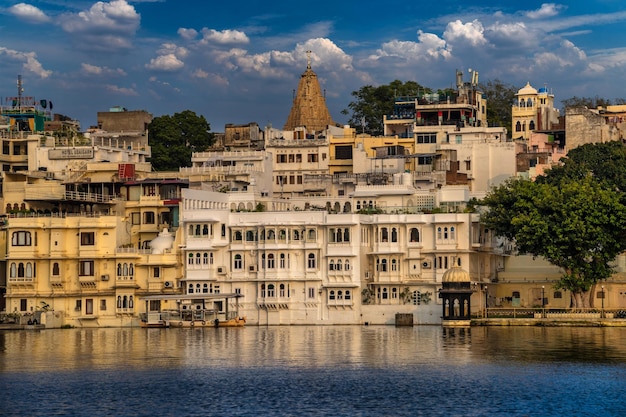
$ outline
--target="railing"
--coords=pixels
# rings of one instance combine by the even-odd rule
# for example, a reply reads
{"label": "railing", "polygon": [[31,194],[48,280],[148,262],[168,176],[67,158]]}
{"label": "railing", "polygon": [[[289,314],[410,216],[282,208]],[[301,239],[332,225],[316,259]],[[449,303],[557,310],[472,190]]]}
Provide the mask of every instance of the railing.
{"label": "railing", "polygon": [[551,308],[531,307],[527,308],[523,307],[491,307],[487,308],[482,308],[475,316],[479,318],[487,318],[520,319],[527,318],[542,319],[565,320],[586,320],[601,319],[626,318],[626,310],[602,308]]}

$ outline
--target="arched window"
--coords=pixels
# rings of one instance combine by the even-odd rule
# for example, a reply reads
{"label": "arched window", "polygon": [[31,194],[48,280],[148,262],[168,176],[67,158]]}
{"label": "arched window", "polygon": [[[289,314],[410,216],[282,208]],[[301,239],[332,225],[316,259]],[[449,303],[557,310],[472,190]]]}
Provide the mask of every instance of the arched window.
{"label": "arched window", "polygon": [[134,300],[132,295],[130,296],[129,297],[129,305],[128,305],[130,309],[133,309],[134,307]]}
{"label": "arched window", "polygon": [[201,255],[200,253],[196,253],[195,258],[195,263],[196,265],[200,265],[201,263]]}
{"label": "arched window", "polygon": [[117,265],[117,274],[118,276],[122,276],[122,265],[123,264],[119,263]]}
{"label": "arched window", "polygon": [[202,292],[204,293],[208,293],[208,284],[206,283],[204,283],[202,288]]}
{"label": "arched window", "polygon": [[442,229],[443,228],[439,227],[437,229],[437,239],[440,240],[442,239]]}
{"label": "arched window", "polygon": [[203,265],[208,265],[209,263],[209,258],[208,253],[204,253],[203,256]]}
{"label": "arched window", "polygon": [[122,300],[121,296],[118,296],[117,299],[117,308],[120,309],[122,308]]}
{"label": "arched window", "polygon": [[387,272],[387,259],[382,259],[380,265],[381,267],[380,271],[383,272]]}
{"label": "arched window", "polygon": [[294,230],[293,233],[293,240],[300,240],[300,234],[298,230]]}
{"label": "arched window", "polygon": [[134,276],[134,265],[132,262],[129,267],[129,274],[131,277]]}
{"label": "arched window", "polygon": [[381,241],[384,242],[388,242],[389,236],[388,229],[385,227],[384,226],[381,230]]}
{"label": "arched window", "polygon": [[201,227],[198,223],[198,225],[195,225],[195,231],[194,235],[197,236],[201,236]]}
{"label": "arched window", "polygon": [[347,227],[345,230],[344,228],[344,232],[343,241],[346,242],[350,242],[350,231]]}
{"label": "arched window", "polygon": [[[193,253],[189,253],[188,258],[188,265],[193,265],[194,259],[194,255]],[[120,274],[118,273],[118,275],[122,275]]]}
{"label": "arched window", "polygon": [[398,267],[397,261],[396,259],[392,259],[391,262],[391,271],[397,271]]}
{"label": "arched window", "polygon": [[455,240],[456,239],[455,228],[453,225],[450,229],[450,238],[451,240]]}
{"label": "arched window", "polygon": [[56,261],[53,265],[52,271],[52,275],[55,276],[61,275],[60,274],[60,269],[58,261],[57,263]]}
{"label": "arched window", "polygon": [[515,131],[517,132],[521,132],[522,130],[522,126],[520,122],[521,121],[517,121],[515,127]]}
{"label": "arched window", "polygon": [[209,234],[209,229],[207,224],[205,224],[203,225],[202,234],[204,236],[208,236]]}
{"label": "arched window", "polygon": [[339,271],[343,270],[342,269],[342,262],[341,260],[337,260],[336,270]]}
{"label": "arched window", "polygon": [[310,269],[315,269],[316,267],[316,257],[314,253],[309,253],[308,258],[307,267]]}
{"label": "arched window", "polygon": [[267,291],[268,297],[272,298],[275,297],[275,288],[274,284],[268,284]]}
{"label": "arched window", "polygon": [[416,228],[412,228],[410,231],[410,242],[419,242],[419,230]]}
{"label": "arched window", "polygon": [[243,267],[242,257],[240,254],[236,254],[235,256],[234,254],[234,269],[242,269]]}
{"label": "arched window", "polygon": [[18,265],[18,271],[17,275],[20,279],[21,278],[25,277],[25,271],[24,264],[20,262]]}
{"label": "arched window", "polygon": [[189,225],[188,231],[188,235],[191,236],[195,235],[194,234],[194,227],[193,225]]}
{"label": "arched window", "polygon": [[26,263],[25,277],[28,278],[32,278],[33,276],[33,268],[31,263],[29,262]]}
{"label": "arched window", "polygon": [[250,231],[246,231],[246,241],[250,242],[254,241],[254,232],[249,230]]}
{"label": "arched window", "polygon": [[234,240],[237,241],[242,241],[242,232],[240,231],[235,231],[234,236]]}
{"label": "arched window", "polygon": [[349,300],[351,299],[351,295],[350,290],[346,290],[345,293],[345,300]]}
{"label": "arched window", "polygon": [[350,260],[348,259],[347,258],[344,262],[344,269],[347,271],[351,270],[350,269]]}
{"label": "arched window", "polygon": [[385,300],[389,298],[388,294],[388,290],[385,286],[382,290],[382,299],[386,299]]}
{"label": "arched window", "polygon": [[188,293],[190,294],[194,293],[193,284],[190,283],[188,286]]}
{"label": "arched window", "polygon": [[333,290],[332,289],[329,293],[329,300],[335,300],[335,291]]}
{"label": "arched window", "polygon": [[261,284],[261,297],[264,298],[266,297],[266,288],[265,284]]}
{"label": "arched window", "polygon": [[392,228],[391,235],[391,242],[397,242],[398,240],[398,233],[396,228]]}
{"label": "arched window", "polygon": [[16,263],[11,263],[10,270],[10,277],[13,278],[17,277],[17,267]]}
{"label": "arched window", "polygon": [[281,297],[285,297],[285,286],[284,284],[280,284],[279,289],[279,296]]}
{"label": "arched window", "polygon": [[267,259],[267,268],[270,269],[275,269],[275,258],[274,254],[268,254]]}
{"label": "arched window", "polygon": [[275,231],[271,229],[267,232],[267,240],[273,241],[274,239],[275,241]]}
{"label": "arched window", "polygon": [[123,271],[122,275],[124,276],[128,276],[128,265],[129,264],[125,263],[123,265]]}
{"label": "arched window", "polygon": [[529,124],[529,130],[535,130],[535,124],[534,120],[531,120]]}
{"label": "arched window", "polygon": [[343,292],[340,290],[338,290],[337,295],[337,300],[343,300]]}
{"label": "arched window", "polygon": [[329,271],[334,271],[335,269],[335,264],[333,259],[332,258],[329,262]]}
{"label": "arched window", "polygon": [[444,227],[443,232],[443,239],[446,240],[449,238],[448,231],[448,227]]}
{"label": "arched window", "polygon": [[284,253],[281,253],[280,256],[279,266],[281,269],[285,269],[286,267],[286,257]]}
{"label": "arched window", "polygon": [[393,299],[397,299],[398,297],[398,292],[396,287],[393,287],[391,290],[391,298]]}
{"label": "arched window", "polygon": [[310,229],[308,232],[308,238],[306,238],[310,241],[315,241],[316,239],[316,233],[314,229]]}
{"label": "arched window", "polygon": [[125,295],[124,294],[122,301],[123,299],[122,304],[122,308],[126,309],[127,307],[128,309],[128,297]]}

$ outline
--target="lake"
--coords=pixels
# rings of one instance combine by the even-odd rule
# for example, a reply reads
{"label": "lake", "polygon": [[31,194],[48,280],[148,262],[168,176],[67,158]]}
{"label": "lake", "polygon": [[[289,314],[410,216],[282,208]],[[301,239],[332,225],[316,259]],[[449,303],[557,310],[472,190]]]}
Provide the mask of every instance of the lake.
{"label": "lake", "polygon": [[104,329],[66,329],[35,331],[0,331],[0,416],[417,416],[623,416],[626,412],[626,328],[518,327],[485,327],[445,329],[438,326],[401,327],[385,326],[333,326],[251,327],[239,328],[169,329],[114,328]]}

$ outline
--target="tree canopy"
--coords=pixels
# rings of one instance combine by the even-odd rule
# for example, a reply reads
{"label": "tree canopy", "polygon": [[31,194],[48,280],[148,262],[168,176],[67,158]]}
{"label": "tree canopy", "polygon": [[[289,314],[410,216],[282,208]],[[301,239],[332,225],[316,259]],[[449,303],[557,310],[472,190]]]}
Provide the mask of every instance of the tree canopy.
{"label": "tree canopy", "polygon": [[626,104],[626,100],[622,98],[617,98],[612,103],[610,99],[598,97],[600,96],[592,97],[579,97],[575,96],[573,97],[561,100],[564,108],[571,107],[586,107],[592,109],[594,109],[600,106],[604,107],[612,105]]}
{"label": "tree canopy", "polygon": [[563,269],[564,273],[556,287],[572,290],[576,307],[588,307],[588,299],[582,296],[597,282],[609,278],[613,271],[611,265],[619,254],[626,250],[626,206],[623,201],[623,193],[615,188],[609,177],[603,178],[599,171],[593,171],[586,162],[585,156],[600,158],[604,150],[606,161],[610,161],[611,150],[619,144],[602,144],[579,148],[562,168],[553,169],[535,181],[520,179],[512,179],[491,191],[481,202],[489,209],[481,216],[481,220],[497,234],[513,241],[520,252],[543,257],[551,263]]}
{"label": "tree canopy", "polygon": [[[383,135],[383,116],[392,114],[394,109],[394,102],[397,97],[406,96],[420,96],[425,93],[434,93],[431,88],[425,87],[414,81],[405,81],[395,80],[389,84],[376,87],[369,85],[364,86],[350,94],[354,97],[354,101],[350,102],[347,109],[342,110],[342,114],[351,116],[348,123],[360,132],[365,132],[375,135]],[[490,125],[506,127],[511,133],[511,109],[518,89],[512,85],[506,84],[496,79],[480,86],[482,91],[487,97],[487,118]],[[440,95],[450,96],[455,91],[451,89],[437,90]]]}
{"label": "tree canopy", "polygon": [[190,167],[192,153],[205,151],[214,141],[215,135],[210,132],[210,125],[202,115],[198,116],[192,110],[186,110],[172,116],[166,115],[154,118],[148,127],[149,133],[149,143],[151,147],[151,161],[154,171],[177,171],[181,167]]}
{"label": "tree canopy", "polygon": [[349,124],[357,129],[357,131],[364,131],[373,135],[383,135],[383,116],[392,114],[394,109],[394,102],[396,97],[405,96],[417,96],[425,92],[431,93],[431,90],[422,86],[416,82],[412,81],[403,82],[396,80],[387,85],[382,85],[375,87],[368,85],[361,87],[358,91],[354,91],[350,94],[354,97],[354,101],[350,102],[347,109],[342,110],[342,114],[346,115],[350,114]]}

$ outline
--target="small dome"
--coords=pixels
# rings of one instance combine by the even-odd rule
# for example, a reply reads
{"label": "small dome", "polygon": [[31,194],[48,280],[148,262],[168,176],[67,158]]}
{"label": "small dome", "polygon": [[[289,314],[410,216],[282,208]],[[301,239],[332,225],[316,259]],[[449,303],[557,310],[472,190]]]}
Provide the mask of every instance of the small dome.
{"label": "small dome", "polygon": [[166,250],[171,249],[174,241],[174,236],[170,233],[169,233],[168,229],[164,229],[156,238],[149,242],[150,249],[152,254],[163,254]]}
{"label": "small dome", "polygon": [[460,267],[456,266],[449,269],[444,273],[442,278],[442,282],[470,282],[471,280],[469,273]]}
{"label": "small dome", "polygon": [[543,87],[542,87],[537,91],[541,94],[544,94],[548,92],[547,88]]}
{"label": "small dome", "polygon": [[529,82],[527,82],[526,86],[525,86],[521,89],[518,91],[517,95],[528,95],[537,94],[537,90],[531,86]]}

